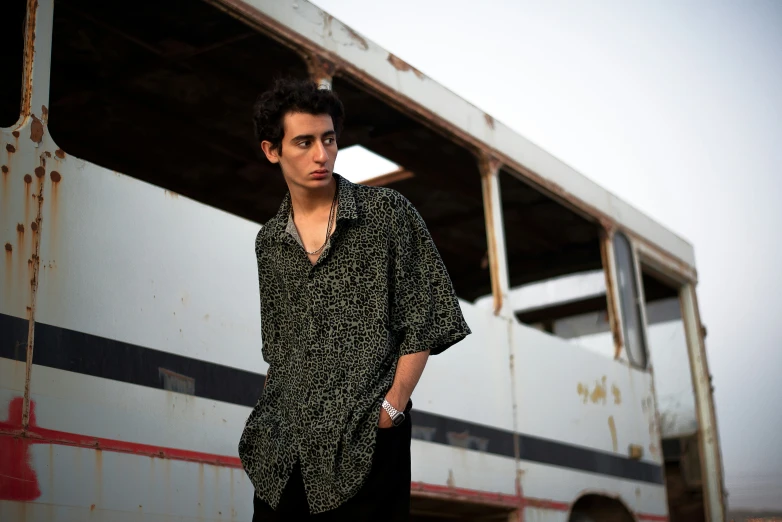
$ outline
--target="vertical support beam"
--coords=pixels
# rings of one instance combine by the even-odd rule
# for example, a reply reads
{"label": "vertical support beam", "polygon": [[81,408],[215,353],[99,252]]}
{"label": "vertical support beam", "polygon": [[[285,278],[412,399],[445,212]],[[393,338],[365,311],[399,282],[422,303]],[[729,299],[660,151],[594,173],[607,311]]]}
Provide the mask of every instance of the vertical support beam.
{"label": "vertical support beam", "polygon": [[509,282],[504,228],[502,214],[499,180],[500,162],[482,151],[479,161],[479,165],[481,177],[489,263],[493,298],[494,302],[493,310],[495,315],[507,315],[512,313],[509,301]]}
{"label": "vertical support beam", "polygon": [[335,64],[318,55],[313,54],[308,56],[306,60],[308,67],[309,74],[311,79],[316,82],[321,89],[331,89],[333,77],[336,71],[336,67]]}
{"label": "vertical support beam", "polygon": [[47,124],[48,118],[52,35],[54,0],[28,0],[25,33],[24,66],[24,79],[21,111],[24,116],[23,123],[29,118],[33,118],[32,131],[37,132],[39,124]]}
{"label": "vertical support beam", "polygon": [[[48,121],[48,112],[54,0],[28,0],[25,28],[24,73],[22,104],[21,110],[23,117],[17,128],[29,128],[29,137],[37,148],[42,141]],[[36,202],[38,210],[34,225],[32,261],[33,265],[28,310],[28,334],[26,350],[26,363],[22,426],[26,431],[30,420],[30,395],[35,326],[35,317],[40,260],[39,258],[42,229],[42,208],[44,180],[39,177],[37,168],[36,175],[40,179]],[[41,171],[45,177],[45,157],[40,155]]]}
{"label": "vertical support beam", "polygon": [[707,522],[725,522],[726,518],[722,461],[713,398],[713,392],[700,319],[695,288],[693,282],[683,286],[680,291],[680,300],[685,331],[693,386],[695,393],[696,409],[699,428],[698,432],[701,466]]}
{"label": "vertical support beam", "polygon": [[613,338],[615,352],[613,357],[619,360],[624,344],[620,299],[618,288],[618,277],[613,245],[613,228],[609,225],[603,224],[600,233],[600,245],[602,262],[606,285],[606,295],[609,323]]}

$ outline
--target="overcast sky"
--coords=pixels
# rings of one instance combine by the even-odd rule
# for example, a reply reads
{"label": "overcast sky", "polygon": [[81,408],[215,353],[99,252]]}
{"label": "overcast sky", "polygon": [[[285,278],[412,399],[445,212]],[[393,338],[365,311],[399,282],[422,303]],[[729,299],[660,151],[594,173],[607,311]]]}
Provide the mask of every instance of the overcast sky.
{"label": "overcast sky", "polygon": [[700,283],[698,288],[703,321],[708,329],[707,346],[714,383],[726,478],[732,506],[782,508],[782,247],[779,243],[782,220],[782,34],[782,0],[545,1],[491,0],[468,2],[454,0],[314,0],[317,5],[485,111],[693,243]]}

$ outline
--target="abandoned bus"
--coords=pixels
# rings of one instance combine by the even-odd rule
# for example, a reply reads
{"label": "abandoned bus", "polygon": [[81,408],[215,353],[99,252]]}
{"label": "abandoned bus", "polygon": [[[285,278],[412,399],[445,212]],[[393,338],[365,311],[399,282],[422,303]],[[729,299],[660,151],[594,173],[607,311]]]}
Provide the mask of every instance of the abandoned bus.
{"label": "abandoned bus", "polygon": [[238,460],[237,447],[243,424],[260,395],[264,378],[254,240],[261,224],[275,213],[286,188],[281,177],[262,157],[250,124],[251,103],[275,75],[310,77],[339,93],[349,112],[339,148],[376,153],[395,167],[359,182],[392,187],[406,196],[422,214],[447,266],[473,335],[430,362],[414,395],[411,487],[413,520],[640,521],[725,520],[721,457],[696,294],[697,274],[691,245],[406,63],[305,0],[143,0],[115,3],[96,0],[12,0],[3,3],[0,36],[6,67],[0,95],[0,354],[0,521],[97,521],[250,520],[253,490]]}

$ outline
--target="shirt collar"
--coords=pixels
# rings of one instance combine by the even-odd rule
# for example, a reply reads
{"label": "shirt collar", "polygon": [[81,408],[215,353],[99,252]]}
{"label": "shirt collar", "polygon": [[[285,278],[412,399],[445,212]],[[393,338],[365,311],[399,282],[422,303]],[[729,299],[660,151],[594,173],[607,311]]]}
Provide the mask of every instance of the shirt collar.
{"label": "shirt collar", "polygon": [[[336,221],[353,221],[358,219],[358,214],[356,198],[356,185],[337,173],[333,173],[333,176],[337,182],[339,190],[338,199],[338,205]],[[290,192],[287,191],[277,213],[274,218],[278,239],[283,240],[296,241],[287,231],[291,207],[291,201]]]}

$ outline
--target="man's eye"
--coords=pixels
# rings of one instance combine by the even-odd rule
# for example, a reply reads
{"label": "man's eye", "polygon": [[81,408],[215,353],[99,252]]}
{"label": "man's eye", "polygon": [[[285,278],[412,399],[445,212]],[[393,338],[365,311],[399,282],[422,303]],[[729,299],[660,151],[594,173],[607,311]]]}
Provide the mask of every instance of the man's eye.
{"label": "man's eye", "polygon": [[327,145],[331,145],[331,144],[335,143],[335,138],[327,138],[324,140]]}
{"label": "man's eye", "polygon": [[308,141],[302,141],[298,143],[299,147],[305,148],[309,146],[310,145],[310,141],[306,140]]}

